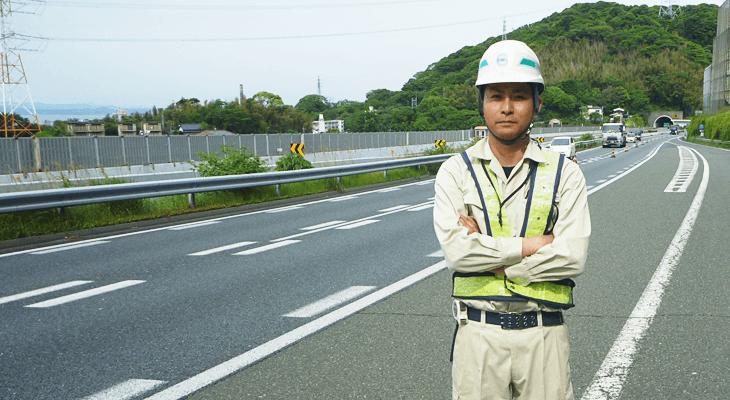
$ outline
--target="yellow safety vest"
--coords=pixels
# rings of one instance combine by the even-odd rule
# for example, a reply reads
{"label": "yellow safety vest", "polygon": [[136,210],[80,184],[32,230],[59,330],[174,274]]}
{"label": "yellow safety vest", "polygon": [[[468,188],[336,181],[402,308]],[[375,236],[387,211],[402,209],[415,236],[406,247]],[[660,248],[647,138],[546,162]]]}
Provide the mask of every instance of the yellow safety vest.
{"label": "yellow safety vest", "polygon": [[[576,285],[570,279],[548,282],[535,282],[525,286],[511,281],[505,276],[488,272],[472,273],[453,272],[453,297],[463,299],[479,299],[495,301],[524,301],[531,300],[550,307],[566,309],[573,306],[572,288]],[[529,176],[523,185],[529,180],[529,189],[524,219],[519,237],[530,237],[551,233],[556,206],[553,208],[565,155],[547,151],[542,151],[548,163],[538,163],[531,161]],[[483,161],[480,168],[474,168],[465,151],[461,154],[469,169],[481,199],[488,235],[495,237],[511,237],[511,228],[508,217],[502,214],[502,206],[506,199],[500,204],[499,184],[493,184],[498,179]],[[494,188],[486,198],[481,188],[486,186]],[[535,184],[554,181],[553,185]]]}

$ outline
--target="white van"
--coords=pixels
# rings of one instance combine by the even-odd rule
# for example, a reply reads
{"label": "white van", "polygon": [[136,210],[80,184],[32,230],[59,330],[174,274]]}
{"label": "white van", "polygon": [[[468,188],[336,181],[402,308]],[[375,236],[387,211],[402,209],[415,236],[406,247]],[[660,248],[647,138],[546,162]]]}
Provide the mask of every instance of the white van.
{"label": "white van", "polygon": [[575,143],[572,137],[564,136],[554,137],[550,144],[550,150],[555,151],[553,152],[563,153],[567,158],[571,159],[575,156],[576,152]]}

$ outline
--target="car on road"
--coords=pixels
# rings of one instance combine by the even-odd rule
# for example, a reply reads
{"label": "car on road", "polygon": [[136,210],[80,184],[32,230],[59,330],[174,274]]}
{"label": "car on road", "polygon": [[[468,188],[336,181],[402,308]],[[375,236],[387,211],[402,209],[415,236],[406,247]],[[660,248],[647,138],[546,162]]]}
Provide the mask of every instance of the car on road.
{"label": "car on road", "polygon": [[635,142],[638,140],[635,133],[632,132],[628,134],[626,138],[627,143],[631,142]]}
{"label": "car on road", "polygon": [[563,136],[553,138],[550,144],[550,149],[555,152],[562,153],[567,157],[571,159],[575,156],[576,152],[575,143],[572,137]]}
{"label": "car on road", "polygon": [[630,130],[630,133],[633,133],[636,141],[640,141],[642,140],[643,128],[636,128]]}
{"label": "car on road", "polygon": [[679,133],[679,128],[676,126],[671,126],[669,130],[669,134],[672,135],[678,135]]}

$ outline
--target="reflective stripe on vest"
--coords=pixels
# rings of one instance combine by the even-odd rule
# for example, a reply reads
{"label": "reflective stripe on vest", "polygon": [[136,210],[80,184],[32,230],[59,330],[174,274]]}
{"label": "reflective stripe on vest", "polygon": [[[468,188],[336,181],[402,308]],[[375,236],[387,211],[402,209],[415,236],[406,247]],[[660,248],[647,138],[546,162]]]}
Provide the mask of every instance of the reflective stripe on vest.
{"label": "reflective stripe on vest", "polygon": [[[525,286],[510,281],[503,275],[496,275],[490,272],[478,273],[466,273],[454,272],[453,277],[453,297],[468,299],[479,299],[499,301],[525,301],[529,299],[554,308],[569,308],[573,306],[572,295],[573,282],[569,279],[558,282],[535,282]],[[524,219],[520,233],[520,237],[529,237],[547,234],[552,217],[553,207],[560,178],[564,158],[563,154],[542,151],[547,163],[541,163],[530,169],[529,189]],[[501,226],[497,218],[489,218],[489,215],[496,216],[500,211],[500,198],[503,198],[499,185],[491,185],[489,178],[498,183],[496,176],[489,168],[474,168],[465,151],[461,154],[469,169],[482,203],[488,235],[495,237],[511,237],[511,228],[508,217],[503,215]],[[485,198],[483,188],[489,188],[488,194]]]}

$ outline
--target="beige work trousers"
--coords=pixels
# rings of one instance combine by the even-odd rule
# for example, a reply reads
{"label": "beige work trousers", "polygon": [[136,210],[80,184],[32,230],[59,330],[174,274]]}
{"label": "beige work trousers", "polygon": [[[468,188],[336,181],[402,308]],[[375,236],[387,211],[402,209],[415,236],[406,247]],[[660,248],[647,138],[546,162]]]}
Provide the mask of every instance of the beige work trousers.
{"label": "beige work trousers", "polygon": [[482,322],[467,320],[465,324],[460,324],[455,338],[452,371],[454,400],[499,400],[506,399],[541,400],[562,400],[574,398],[570,380],[568,331],[565,325],[545,327],[540,326],[519,330],[505,330],[498,325],[486,324],[482,313]]}

